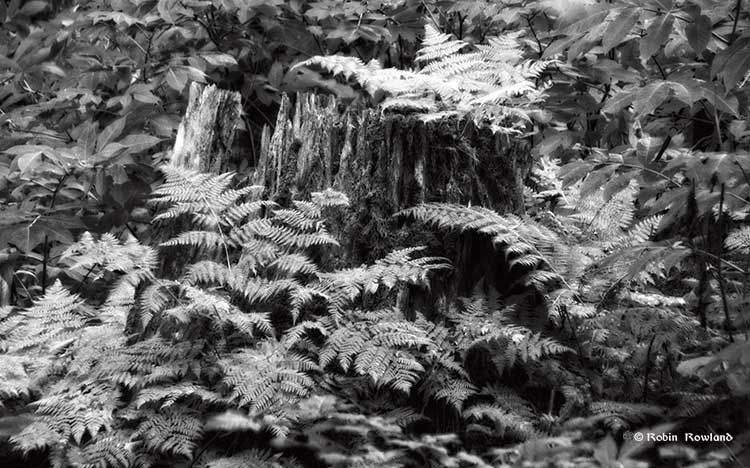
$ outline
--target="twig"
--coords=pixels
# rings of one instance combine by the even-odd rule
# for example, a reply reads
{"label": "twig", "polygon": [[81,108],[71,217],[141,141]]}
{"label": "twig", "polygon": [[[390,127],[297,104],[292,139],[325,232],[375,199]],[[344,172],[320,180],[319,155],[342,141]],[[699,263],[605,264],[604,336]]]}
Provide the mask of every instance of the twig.
{"label": "twig", "polygon": [[[717,278],[719,286],[725,318],[725,328],[730,342],[735,342],[731,331],[733,329],[726,295],[724,279],[722,274],[721,261],[721,248],[719,246],[717,258]],[[725,184],[722,183],[719,205],[719,212],[717,218],[717,233],[718,241],[721,242],[723,238],[723,208],[725,189]]]}
{"label": "twig", "polygon": [[733,26],[730,38],[730,43],[734,42],[734,41],[736,37],[736,33],[738,24],[738,20],[741,12],[741,8],[742,0],[737,0],[736,4],[735,11]]}

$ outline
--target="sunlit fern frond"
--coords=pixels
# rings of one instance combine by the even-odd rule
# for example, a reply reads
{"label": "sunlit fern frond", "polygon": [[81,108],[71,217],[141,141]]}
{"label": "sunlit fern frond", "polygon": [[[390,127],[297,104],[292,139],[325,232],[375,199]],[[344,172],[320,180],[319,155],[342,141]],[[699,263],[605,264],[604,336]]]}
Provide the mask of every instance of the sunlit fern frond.
{"label": "sunlit fern frond", "polygon": [[283,248],[300,250],[308,248],[312,246],[322,246],[326,245],[333,246],[338,245],[338,241],[329,234],[323,225],[319,225],[314,231],[308,232],[301,232],[289,226],[275,223],[269,219],[256,219],[236,228],[229,234],[229,238],[238,245],[242,245],[258,238],[267,240]]}
{"label": "sunlit fern frond", "polygon": [[4,400],[21,398],[30,396],[33,384],[32,377],[27,371],[26,366],[29,360],[29,357],[4,354],[0,354],[0,402]]}
{"label": "sunlit fern frond", "polygon": [[729,252],[733,253],[746,254],[750,253],[750,226],[743,226],[730,232],[724,243],[725,247]]}
{"label": "sunlit fern frond", "polygon": [[[157,264],[156,252],[150,247],[142,245],[132,235],[124,243],[109,233],[105,233],[96,241],[90,232],[84,232],[78,241],[67,248],[60,259],[72,269],[84,272],[94,273],[91,277],[95,279],[101,276],[102,272],[118,272],[125,275],[128,282],[133,286],[137,286],[143,280],[150,279]],[[95,267],[99,270],[94,272]]]}
{"label": "sunlit fern frond", "polygon": [[76,295],[70,293],[58,280],[48,288],[46,294],[35,302],[33,306],[19,313],[12,323],[16,323],[4,337],[4,346],[11,352],[23,351],[28,353],[34,350],[39,351],[53,348],[58,344],[75,336],[77,331],[84,327],[91,315],[82,307],[83,301]]}
{"label": "sunlit fern frond", "polygon": [[424,330],[411,322],[406,321],[395,310],[388,309],[377,311],[352,313],[349,318],[329,335],[328,339],[318,355],[321,368],[325,368],[335,361],[345,373],[352,369],[358,374],[369,376],[373,384],[387,386],[406,392],[414,385],[424,368],[409,351],[415,347],[432,345]]}
{"label": "sunlit fern frond", "polygon": [[177,384],[149,387],[140,390],[137,395],[133,403],[135,408],[150,407],[161,410],[172,406],[181,401],[187,401],[193,403],[198,402],[202,402],[210,404],[220,403],[224,401],[222,397],[216,393],[201,385],[191,382],[183,382]]}
{"label": "sunlit fern frond", "polygon": [[116,349],[102,354],[97,365],[89,374],[91,378],[109,381],[120,384],[129,389],[136,389],[151,385],[175,381],[185,376],[199,372],[200,357],[206,345],[204,340],[173,342],[165,340],[159,337],[152,337],[124,348]]}
{"label": "sunlit fern frond", "polygon": [[522,47],[517,37],[521,32],[515,33],[506,33],[501,36],[490,37],[487,44],[480,44],[476,46],[484,59],[489,62],[493,62],[503,64],[516,65],[522,57],[521,53]]}
{"label": "sunlit fern frond", "polygon": [[501,215],[490,209],[475,206],[471,207],[456,204],[438,203],[420,204],[402,211],[396,215],[409,218],[445,230],[474,231],[492,236],[493,240],[496,244],[507,244],[523,242],[529,245],[553,245],[558,242],[557,237],[553,232],[545,227],[513,215]]}
{"label": "sunlit fern frond", "polygon": [[34,410],[50,428],[65,438],[69,437],[79,445],[87,434],[94,437],[101,431],[108,431],[113,421],[113,414],[119,403],[120,393],[111,382],[103,382],[97,383],[89,382],[78,384],[66,381],[60,381],[42,398],[33,403]]}
{"label": "sunlit fern frond", "polygon": [[269,264],[269,268],[274,269],[287,275],[292,276],[299,274],[306,275],[314,275],[319,272],[318,267],[307,256],[300,254],[287,254],[278,258]]}
{"label": "sunlit fern frond", "polygon": [[179,321],[187,323],[189,319],[197,317],[205,317],[217,323],[224,324],[229,324],[239,331],[251,337],[259,332],[265,335],[273,335],[274,331],[268,313],[244,312],[225,298],[217,294],[198,288],[187,285],[183,285],[181,289],[187,301],[164,312],[166,315],[175,317]]}
{"label": "sunlit fern frond", "polygon": [[436,28],[428,23],[425,26],[425,33],[421,47],[417,53],[416,61],[424,63],[443,59],[451,56],[455,54],[465,47],[467,43],[460,40],[452,39],[451,35],[442,33]]}
{"label": "sunlit fern frond", "polygon": [[638,192],[638,185],[635,180],[631,180],[628,186],[613,195],[609,200],[605,200],[603,190],[597,190],[579,200],[576,209],[576,213],[571,216],[580,221],[582,225],[592,232],[605,239],[618,238],[623,236],[632,223],[635,212],[634,202]]}
{"label": "sunlit fern frond", "polygon": [[203,433],[203,423],[198,412],[182,406],[171,406],[157,412],[152,410],[144,410],[140,413],[142,419],[136,431],[135,437],[141,442],[148,451],[191,458],[198,445],[199,441]]}
{"label": "sunlit fern frond", "polygon": [[414,254],[424,249],[422,247],[402,249],[392,252],[372,265],[318,274],[319,282],[311,286],[322,296],[326,298],[331,310],[341,311],[365,293],[374,294],[380,291],[389,291],[400,285],[408,284],[420,286],[427,286],[430,273],[440,270],[450,269],[451,265],[443,257],[418,257]]}
{"label": "sunlit fern frond", "polygon": [[308,373],[317,369],[317,365],[309,359],[299,354],[290,351],[281,344],[264,341],[254,349],[246,349],[222,358],[219,362],[224,375],[223,382],[230,390],[229,399],[242,407],[247,407],[254,411],[271,411],[278,410],[308,395],[314,382]]}
{"label": "sunlit fern frond", "polygon": [[83,468],[130,468],[135,462],[134,444],[121,434],[115,434],[113,435],[100,435],[93,440],[82,447],[71,447],[68,455],[68,459],[75,462],[75,466]]}
{"label": "sunlit fern frond", "polygon": [[[188,214],[194,212],[205,212],[220,208],[223,200],[222,195],[228,189],[234,174],[228,173],[217,175],[171,165],[164,165],[160,167],[166,178],[165,183],[152,192],[152,203],[167,205],[186,206],[190,210],[183,213]],[[237,192],[231,192],[230,199],[235,200],[242,194]],[[175,208],[175,211],[169,212],[178,215],[183,214],[182,209]],[[165,215],[164,218],[174,217],[171,215]],[[228,203],[225,207],[232,204]]]}
{"label": "sunlit fern frond", "polygon": [[365,75],[373,73],[362,60],[356,57],[337,55],[329,55],[327,56],[316,56],[294,65],[293,69],[304,66],[310,67],[310,66],[322,68],[324,70],[335,76],[341,75],[347,80],[360,78],[360,75]]}
{"label": "sunlit fern frond", "polygon": [[[311,202],[321,208],[337,208],[349,206],[350,202],[348,197],[345,193],[333,190],[330,187],[322,191],[311,193]],[[299,204],[295,204],[300,211],[304,210]]]}

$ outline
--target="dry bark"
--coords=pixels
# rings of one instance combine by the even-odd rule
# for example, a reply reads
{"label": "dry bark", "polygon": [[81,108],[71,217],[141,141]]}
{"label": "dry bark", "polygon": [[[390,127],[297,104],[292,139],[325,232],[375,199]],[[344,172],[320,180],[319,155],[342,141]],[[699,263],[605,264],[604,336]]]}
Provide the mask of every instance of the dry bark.
{"label": "dry bark", "polygon": [[[241,97],[239,93],[220,89],[213,85],[204,86],[194,82],[190,86],[188,106],[179,127],[171,158],[172,165],[218,174],[227,171],[230,165],[232,144],[241,113]],[[190,263],[197,253],[191,249],[165,257],[161,266],[161,275],[172,278],[177,277],[185,266]],[[182,220],[172,225],[168,231],[160,234],[167,239],[192,228],[189,220]]]}
{"label": "dry bark", "polygon": [[179,127],[172,155],[172,164],[204,172],[221,173],[227,169],[234,136],[241,113],[241,97],[239,93],[220,89],[212,85],[206,87],[194,82],[190,86],[188,107]]}
{"label": "dry bark", "polygon": [[[424,202],[445,202],[486,206],[502,213],[523,211],[522,182],[530,166],[530,149],[527,143],[479,129],[456,117],[424,123],[417,115],[384,114],[375,109],[345,110],[333,97],[303,94],[296,96],[295,102],[284,95],[273,132],[266,129],[263,135],[259,162],[252,182],[266,187],[268,197],[285,204],[294,199],[306,199],[310,193],[331,187],[348,195],[352,203],[341,224],[333,228],[344,248],[339,257],[341,265],[373,261],[396,247],[442,243],[443,238],[398,223],[392,215],[402,209]],[[452,259],[474,270],[459,280],[463,290],[482,276],[495,275],[501,262],[482,254],[487,251],[471,242],[452,242]]]}

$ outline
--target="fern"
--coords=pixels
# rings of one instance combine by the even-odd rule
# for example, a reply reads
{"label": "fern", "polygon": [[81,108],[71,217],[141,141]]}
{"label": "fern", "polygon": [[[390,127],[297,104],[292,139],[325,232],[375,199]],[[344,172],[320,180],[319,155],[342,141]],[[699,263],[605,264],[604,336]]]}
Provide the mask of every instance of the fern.
{"label": "fern", "polygon": [[264,340],[257,349],[246,349],[223,358],[218,362],[224,373],[223,381],[231,391],[227,399],[243,407],[247,407],[256,412],[278,410],[287,404],[308,395],[313,385],[313,381],[307,373],[317,369],[315,363],[303,356],[289,351],[281,345]]}
{"label": "fern", "polygon": [[198,414],[194,411],[184,408],[171,407],[157,412],[144,410],[141,414],[142,420],[135,433],[135,438],[141,442],[148,451],[152,452],[173,454],[188,458],[192,456],[203,433],[203,424]]}
{"label": "fern", "polygon": [[533,426],[532,422],[524,418],[513,411],[503,408],[499,405],[485,404],[480,404],[471,407],[464,411],[464,417],[470,420],[474,420],[478,422],[485,422],[489,424],[493,432],[502,438],[509,436],[519,440],[525,440],[536,436],[537,434]]}
{"label": "fern", "polygon": [[292,468],[293,465],[288,463],[281,463],[278,458],[270,453],[256,450],[249,450],[229,456],[224,456],[216,457],[205,465],[205,468]]}
{"label": "fern", "polygon": [[18,319],[14,320],[15,326],[9,329],[5,337],[4,343],[9,352],[32,351],[43,352],[61,344],[72,337],[85,326],[87,319],[91,316],[82,308],[83,302],[77,295],[69,293],[58,281],[48,288],[47,293],[30,308],[19,313]]}
{"label": "fern", "polygon": [[370,312],[355,311],[331,332],[319,355],[320,368],[326,368],[335,361],[345,373],[352,369],[356,374],[368,376],[376,386],[389,386],[395,389],[408,392],[425,368],[408,349],[432,344],[422,329],[402,319],[397,312],[392,310]]}
{"label": "fern", "polygon": [[417,52],[416,61],[423,66],[419,72],[383,68],[376,60],[366,64],[354,57],[332,56],[317,56],[299,63],[295,67],[318,67],[336,76],[355,81],[373,97],[384,94],[388,97],[381,105],[384,110],[425,112],[424,121],[431,120],[439,111],[448,110],[471,116],[476,125],[487,124],[495,132],[524,134],[526,122],[530,122],[529,109],[541,99],[545,86],[540,87],[534,82],[553,61],[522,61],[522,48],[516,37],[511,34],[490,40],[488,45],[478,45],[471,51],[462,53],[470,44],[442,33],[427,23],[421,48]]}
{"label": "fern", "polygon": [[746,254],[750,253],[750,226],[744,226],[731,232],[724,241],[725,248],[731,252],[741,254]]}
{"label": "fern", "polygon": [[447,57],[451,57],[462,49],[468,44],[463,41],[451,39],[450,35],[442,33],[429,23],[425,25],[425,34],[422,42],[422,46],[417,53],[417,62],[427,62],[441,60]]}
{"label": "fern", "polygon": [[119,436],[102,436],[97,438],[91,443],[82,448],[77,447],[71,450],[68,456],[73,463],[71,464],[77,468],[127,468],[133,465],[135,458],[131,442],[124,438]]}

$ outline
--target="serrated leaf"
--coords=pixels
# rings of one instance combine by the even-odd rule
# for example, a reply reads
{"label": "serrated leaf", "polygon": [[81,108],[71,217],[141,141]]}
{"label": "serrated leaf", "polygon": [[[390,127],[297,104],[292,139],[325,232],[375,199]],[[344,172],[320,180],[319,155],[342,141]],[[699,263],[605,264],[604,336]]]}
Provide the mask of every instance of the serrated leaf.
{"label": "serrated leaf", "polygon": [[634,8],[625,8],[620,13],[610,24],[602,39],[603,53],[606,54],[613,48],[621,44],[626,37],[630,33],[640,17],[640,9]]}
{"label": "serrated leaf", "polygon": [[671,32],[674,21],[674,17],[671,13],[666,15],[654,18],[647,28],[645,36],[641,39],[640,46],[640,54],[642,62],[648,60],[651,56],[656,54],[667,41]]}
{"label": "serrated leaf", "polygon": [[686,33],[688,42],[693,50],[697,53],[701,53],[706,47],[711,37],[712,29],[712,23],[709,17],[705,15],[700,15],[690,24],[686,28]]}

